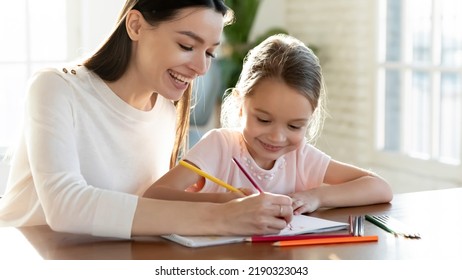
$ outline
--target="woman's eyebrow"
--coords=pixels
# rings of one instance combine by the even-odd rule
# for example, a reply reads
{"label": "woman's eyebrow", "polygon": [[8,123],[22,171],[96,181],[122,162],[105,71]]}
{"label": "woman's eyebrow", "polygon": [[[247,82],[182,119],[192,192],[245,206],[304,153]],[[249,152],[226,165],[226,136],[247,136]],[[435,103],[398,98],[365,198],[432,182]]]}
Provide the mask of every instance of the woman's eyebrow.
{"label": "woman's eyebrow", "polygon": [[[201,37],[193,32],[189,31],[180,31],[177,33],[184,35],[185,35],[200,43],[201,44],[205,44],[205,40]],[[220,42],[216,42],[216,43],[212,45],[216,46],[220,45]]]}

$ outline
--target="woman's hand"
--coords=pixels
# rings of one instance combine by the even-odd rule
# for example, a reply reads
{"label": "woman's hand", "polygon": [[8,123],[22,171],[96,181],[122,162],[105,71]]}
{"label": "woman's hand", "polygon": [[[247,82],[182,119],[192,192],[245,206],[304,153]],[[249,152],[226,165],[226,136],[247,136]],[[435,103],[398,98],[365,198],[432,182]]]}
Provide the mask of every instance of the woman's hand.
{"label": "woman's hand", "polygon": [[252,235],[277,234],[291,222],[293,214],[292,200],[289,196],[266,193],[242,197],[223,203],[179,201],[146,198],[142,197],[139,199],[132,228],[132,235],[161,235],[171,233],[187,235]]}
{"label": "woman's hand", "polygon": [[221,215],[224,219],[218,219],[220,226],[226,234],[235,235],[250,235],[277,234],[289,224],[293,214],[292,201],[290,197],[286,196],[267,193],[255,194],[242,198],[236,199],[220,205],[220,209],[217,215]]}
{"label": "woman's hand", "polygon": [[289,195],[292,199],[292,206],[294,210],[294,215],[299,215],[305,213],[310,213],[316,211],[320,206],[320,202],[319,197],[316,193],[316,189],[312,189],[305,191],[301,192],[293,193]]}

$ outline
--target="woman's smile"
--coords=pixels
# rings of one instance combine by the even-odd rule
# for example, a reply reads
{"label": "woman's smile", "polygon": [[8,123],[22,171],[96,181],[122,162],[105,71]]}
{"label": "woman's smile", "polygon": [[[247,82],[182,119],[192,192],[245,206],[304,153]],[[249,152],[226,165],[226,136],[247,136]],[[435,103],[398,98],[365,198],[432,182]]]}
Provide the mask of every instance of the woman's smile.
{"label": "woman's smile", "polygon": [[169,75],[171,78],[175,87],[178,89],[182,90],[186,90],[186,89],[193,79],[194,78],[189,78],[184,76],[179,73],[175,72],[171,70],[168,70]]}

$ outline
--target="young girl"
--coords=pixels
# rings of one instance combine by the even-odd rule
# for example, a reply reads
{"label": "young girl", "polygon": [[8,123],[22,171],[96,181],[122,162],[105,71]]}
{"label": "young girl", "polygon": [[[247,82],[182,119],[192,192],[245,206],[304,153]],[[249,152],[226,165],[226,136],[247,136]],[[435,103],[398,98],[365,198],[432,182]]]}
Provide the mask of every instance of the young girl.
{"label": "young girl", "polygon": [[[248,53],[238,83],[224,102],[222,110],[222,123],[227,126],[234,123],[240,123],[240,127],[215,129],[209,132],[189,151],[184,160],[213,175],[237,187],[247,187],[246,192],[253,191],[250,182],[231,159],[235,157],[265,192],[290,195],[294,214],[312,212],[321,207],[334,207],[353,206],[389,202],[392,198],[391,188],[381,177],[369,171],[334,160],[307,142],[314,139],[323,121],[323,97],[321,68],[317,57],[300,41],[287,35],[276,35],[270,37]],[[176,166],[153,185],[144,195],[167,199],[225,202],[236,197],[237,193],[230,193],[208,180],[204,183],[200,176],[182,166]],[[200,193],[184,192],[195,183]]]}

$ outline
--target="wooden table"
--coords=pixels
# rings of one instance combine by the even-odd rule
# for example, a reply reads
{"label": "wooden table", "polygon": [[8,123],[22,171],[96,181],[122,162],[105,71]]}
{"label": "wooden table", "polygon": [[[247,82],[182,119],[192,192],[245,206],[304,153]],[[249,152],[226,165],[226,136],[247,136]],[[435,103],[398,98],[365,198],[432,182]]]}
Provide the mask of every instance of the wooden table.
{"label": "wooden table", "polygon": [[0,228],[0,259],[19,259],[23,261],[29,259],[65,259],[69,260],[98,259],[112,260],[123,259],[182,260],[203,260],[207,259],[222,260],[234,259],[265,260],[298,260],[309,259],[326,260],[330,259],[367,260],[381,260],[385,259],[398,260],[407,259],[428,260],[461,259],[462,251],[462,188],[400,194],[396,195],[391,203],[360,207],[356,207],[320,210],[311,215],[314,216],[343,222],[347,221],[349,215],[372,214],[387,214],[415,228],[422,236],[421,240],[399,238],[366,221],[365,235],[379,235],[379,241],[367,243],[286,247],[274,247],[269,243],[244,243],[202,248],[188,248],[157,237],[136,238],[132,240],[120,240],[54,232],[47,226],[25,227],[21,229],[11,228]]}

